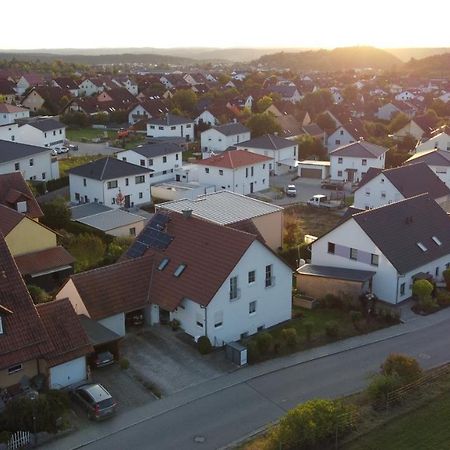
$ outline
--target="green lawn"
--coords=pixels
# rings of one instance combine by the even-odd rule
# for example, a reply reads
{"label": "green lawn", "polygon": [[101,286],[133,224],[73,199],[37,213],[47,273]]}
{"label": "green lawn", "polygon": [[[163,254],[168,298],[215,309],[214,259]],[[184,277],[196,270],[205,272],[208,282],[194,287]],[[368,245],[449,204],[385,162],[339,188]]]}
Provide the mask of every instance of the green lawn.
{"label": "green lawn", "polygon": [[81,142],[84,140],[91,140],[97,138],[102,138],[107,136],[109,140],[112,139],[116,136],[116,132],[112,131],[107,131],[99,129],[89,128],[82,128],[76,129],[68,128],[66,131],[66,136],[68,140],[77,142]]}
{"label": "green lawn", "polygon": [[72,168],[88,163],[101,158],[105,157],[105,155],[97,154],[99,155],[74,156],[71,156],[64,158],[59,159],[59,167],[60,177],[68,176],[67,171]]}
{"label": "green lawn", "polygon": [[450,392],[446,392],[427,404],[421,406],[417,409],[391,421],[386,425],[377,428],[368,434],[344,447],[347,450],[444,450],[450,448],[450,429],[449,425],[450,415]]}

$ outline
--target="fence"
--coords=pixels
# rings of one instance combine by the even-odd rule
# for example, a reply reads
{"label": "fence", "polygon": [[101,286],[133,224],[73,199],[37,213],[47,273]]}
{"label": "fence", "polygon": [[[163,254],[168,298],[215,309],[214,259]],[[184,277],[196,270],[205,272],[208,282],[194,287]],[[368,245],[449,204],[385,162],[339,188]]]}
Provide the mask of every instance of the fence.
{"label": "fence", "polygon": [[31,433],[27,431],[17,431],[17,432],[13,434],[8,442],[7,446],[8,450],[14,450],[23,448],[29,446],[31,443]]}

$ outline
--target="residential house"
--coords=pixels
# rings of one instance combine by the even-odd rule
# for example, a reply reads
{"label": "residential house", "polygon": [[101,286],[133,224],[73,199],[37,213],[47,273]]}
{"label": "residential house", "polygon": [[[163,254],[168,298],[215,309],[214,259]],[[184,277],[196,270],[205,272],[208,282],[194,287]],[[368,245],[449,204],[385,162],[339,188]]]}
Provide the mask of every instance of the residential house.
{"label": "residential house", "polygon": [[191,85],[184,79],[182,74],[180,73],[172,73],[170,74],[166,74],[160,77],[160,81],[166,88],[170,90],[175,89],[187,89],[191,87]]}
{"label": "residential house", "polygon": [[10,124],[0,125],[0,140],[15,141],[19,131],[19,127],[18,123],[14,123]]}
{"label": "residential house", "polygon": [[131,95],[135,96],[137,95],[139,91],[138,84],[127,76],[119,77],[121,76],[114,76],[112,80],[114,82],[120,87],[124,87]]}
{"label": "residential house", "polygon": [[384,169],[385,165],[385,155],[388,149],[362,140],[342,146],[334,150],[330,154],[330,173],[331,179],[354,183],[360,181],[370,168]]}
{"label": "residential house", "polygon": [[147,124],[147,136],[154,138],[181,137],[185,139],[188,142],[194,139],[194,123],[191,119],[179,116],[169,113],[168,113],[162,118],[151,118]]}
{"label": "residential house", "polygon": [[450,187],[450,152],[446,150],[433,149],[414,154],[404,164],[424,163],[443,181],[445,185]]}
{"label": "residential house", "polygon": [[106,90],[97,95],[97,101],[101,103],[105,102],[108,103],[112,103],[116,109],[129,109],[129,107],[137,102],[135,97],[124,87],[114,87],[114,88]]}
{"label": "residential house", "polygon": [[375,208],[424,193],[427,193],[432,198],[446,211],[450,211],[450,190],[438,176],[423,162],[421,162],[395,168],[382,170],[383,169],[370,168],[362,178],[357,189],[354,192],[354,203],[353,207],[362,210]]}
{"label": "residential house", "polygon": [[434,129],[434,121],[430,120],[428,116],[418,116],[411,120],[399,130],[393,133],[393,137],[397,139],[403,139],[409,136],[417,140],[418,140],[426,136],[429,136]]}
{"label": "residential house", "polygon": [[259,234],[263,238],[265,243],[274,251],[278,251],[283,246],[283,225],[284,221],[283,208],[279,206],[249,197],[238,193],[225,190],[203,195],[195,199],[184,199],[156,204],[156,211],[170,211],[181,213],[188,210],[192,210],[192,216],[212,222],[221,225],[233,227],[245,231],[245,226],[252,226],[257,229],[252,234]]}
{"label": "residential house", "polygon": [[23,278],[27,283],[39,286],[49,291],[52,290],[73,272],[74,258],[62,246],[58,246],[56,233],[27,215],[2,204],[0,208],[0,230]]}
{"label": "residential house", "polygon": [[31,111],[36,112],[41,110],[45,110],[54,115],[61,113],[71,98],[70,92],[55,86],[39,86],[31,89],[22,100],[22,105]]}
{"label": "residential house", "polygon": [[446,92],[444,93],[440,96],[438,97],[442,102],[447,103],[450,101],[450,92]]}
{"label": "residential house", "polygon": [[269,189],[269,163],[272,163],[272,158],[243,150],[228,150],[210,157],[196,162],[200,167],[198,171],[198,182],[205,184],[212,184],[216,186],[216,189],[225,189],[245,195],[264,190]]}
{"label": "residential house", "polygon": [[435,149],[441,150],[450,151],[450,135],[445,132],[440,133],[436,134],[431,137],[427,140],[418,143],[414,150],[414,153],[419,153]]}
{"label": "residential house", "polygon": [[66,140],[66,126],[58,120],[52,117],[33,117],[35,118],[25,119],[19,122],[19,127],[16,135],[15,136],[15,141],[36,146],[52,148],[63,145]]}
{"label": "residential house", "polygon": [[331,87],[330,90],[331,95],[333,100],[333,103],[337,105],[338,104],[342,103],[344,100],[344,99],[339,89],[335,87]]}
{"label": "residential house", "polygon": [[202,153],[207,154],[213,152],[219,152],[224,151],[229,147],[233,146],[250,139],[250,130],[240,123],[234,122],[222,125],[214,126],[207,130],[202,132],[200,136]]}
{"label": "residential house", "polygon": [[210,125],[211,126],[215,126],[219,124],[219,121],[217,117],[211,112],[207,109],[205,109],[201,112],[200,112],[198,116],[194,119],[194,123],[197,125],[202,124]]}
{"label": "residential house", "polygon": [[148,168],[152,171],[149,176],[151,185],[166,180],[175,178],[174,172],[178,169],[182,167],[182,148],[175,143],[166,142],[149,144],[140,145],[133,149],[122,151],[117,153],[117,158],[119,159],[139,166]]}
{"label": "residential house", "polygon": [[415,116],[415,108],[408,104],[402,101],[391,101],[378,108],[378,110],[375,115],[378,119],[383,120],[390,121],[397,114],[402,113],[406,115],[411,118]]}
{"label": "residential house", "polygon": [[97,202],[115,208],[119,208],[123,207],[128,208],[141,204],[149,203],[151,201],[150,192],[149,174],[152,172],[150,169],[133,164],[111,157],[107,157],[70,169],[69,174],[70,200],[74,203],[82,203]]}
{"label": "residential house", "polygon": [[28,109],[27,109],[6,103],[0,103],[0,126],[3,125],[14,123],[17,119],[21,119],[28,118],[30,114]]}
{"label": "residential house", "polygon": [[407,101],[415,99],[417,97],[411,92],[406,90],[401,92],[396,95],[395,94],[395,99],[399,101]]}
{"label": "residential house", "polygon": [[272,159],[268,164],[270,174],[277,175],[283,174],[291,171],[296,170],[298,157],[298,144],[294,141],[277,136],[275,135],[268,134],[237,144],[236,147],[242,150],[247,150],[253,153],[268,157]]}
{"label": "residential house", "polygon": [[292,272],[256,235],[193,217],[188,210],[184,213],[156,214],[128,251],[127,258],[153,255],[155,263],[150,287],[149,300],[152,304],[152,324],[163,319],[177,319],[186,333],[196,339],[205,334],[214,346],[221,346],[229,342],[238,340],[291,318],[291,290]]}
{"label": "residential house", "polygon": [[299,178],[320,179],[324,180],[330,177],[330,161],[308,160],[300,160],[297,167],[298,173]]}
{"label": "residential house", "polygon": [[338,148],[355,142],[365,137],[366,135],[363,122],[359,119],[350,117],[345,120],[343,119],[337,124],[337,128],[329,135],[326,141],[326,146],[329,153]]}
{"label": "residential house", "polygon": [[72,97],[78,97],[79,93],[79,86],[72,77],[57,77],[52,80],[52,86],[55,86],[60,88],[65,91],[68,91]]}
{"label": "residential house", "polygon": [[416,279],[430,276],[437,282],[443,282],[442,272],[450,266],[450,216],[426,193],[391,204],[352,215],[311,244],[311,263],[300,267],[297,272],[297,289],[306,295],[321,297],[327,293],[357,297],[363,293],[372,293],[379,299],[391,304],[397,304],[411,297],[413,284]]}
{"label": "residential house", "polygon": [[287,101],[293,103],[299,103],[303,98],[303,96],[295,85],[276,85],[272,86],[268,89],[268,93],[274,93],[280,95],[283,101]]}
{"label": "residential house", "polygon": [[128,114],[128,122],[132,125],[142,120],[161,117],[170,112],[165,102],[159,98],[144,99],[137,104],[131,108]]}
{"label": "residential house", "polygon": [[24,73],[17,82],[16,87],[16,91],[18,95],[22,95],[28,90],[32,88],[37,86],[41,86],[45,85],[45,81],[44,77],[38,74],[32,73]]}
{"label": "residential house", "polygon": [[79,95],[82,96],[92,96],[92,95],[101,93],[105,89],[102,82],[99,79],[95,78],[88,78],[84,80],[79,84]]}
{"label": "residential house", "polygon": [[51,152],[48,148],[8,141],[0,140],[0,174],[5,174],[13,172],[20,172],[26,180],[33,180],[44,181],[59,178],[59,172],[58,161],[52,157]]}
{"label": "residential house", "polygon": [[0,96],[5,100],[2,100],[6,103],[11,104],[15,101],[16,95],[15,87],[15,83],[7,79],[0,79]]}

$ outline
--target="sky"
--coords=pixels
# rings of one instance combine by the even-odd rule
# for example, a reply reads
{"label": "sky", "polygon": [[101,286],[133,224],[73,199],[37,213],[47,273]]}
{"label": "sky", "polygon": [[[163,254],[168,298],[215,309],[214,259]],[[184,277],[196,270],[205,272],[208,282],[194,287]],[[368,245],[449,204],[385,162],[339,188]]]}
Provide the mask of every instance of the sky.
{"label": "sky", "polygon": [[404,47],[450,47],[450,28],[447,22],[450,15],[450,0],[251,0],[231,1],[146,0],[122,1],[78,0],[74,2],[63,0],[21,0],[20,11],[10,1],[2,5],[2,17],[13,18],[19,11],[19,20],[2,20],[1,49],[153,47],[162,48],[185,47],[217,47],[221,48],[246,47],[272,47],[329,48],[360,45],[368,45],[385,48]]}

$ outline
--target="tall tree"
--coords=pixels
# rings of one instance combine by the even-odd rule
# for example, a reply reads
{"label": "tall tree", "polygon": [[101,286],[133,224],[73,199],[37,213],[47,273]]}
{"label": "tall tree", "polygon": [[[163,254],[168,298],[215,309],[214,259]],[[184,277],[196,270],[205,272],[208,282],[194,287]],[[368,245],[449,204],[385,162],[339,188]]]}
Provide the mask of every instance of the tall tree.
{"label": "tall tree", "polygon": [[256,137],[260,136],[264,134],[272,134],[281,132],[281,127],[276,121],[273,115],[269,113],[259,113],[252,115],[246,124],[251,131],[252,137]]}

